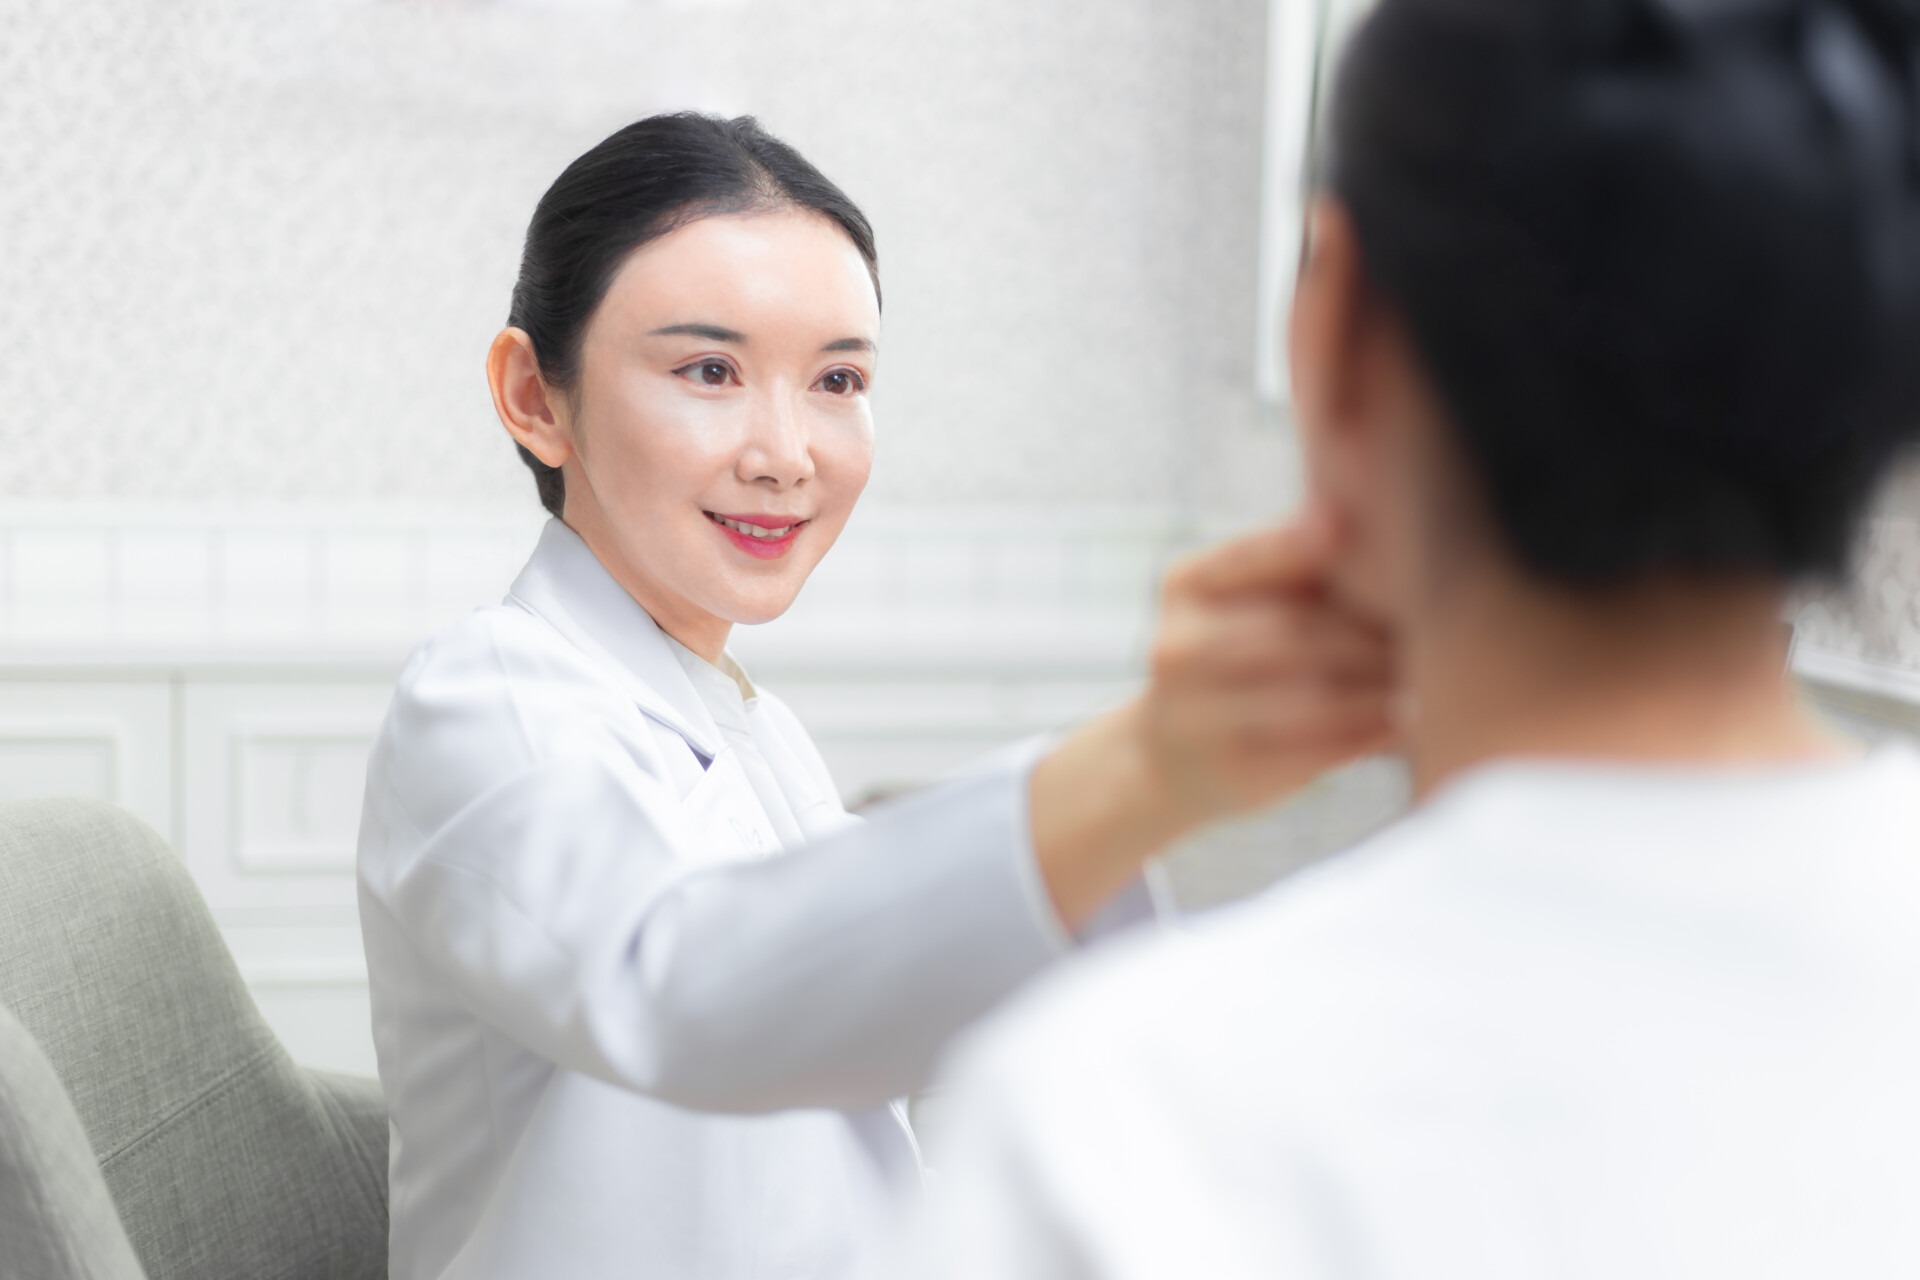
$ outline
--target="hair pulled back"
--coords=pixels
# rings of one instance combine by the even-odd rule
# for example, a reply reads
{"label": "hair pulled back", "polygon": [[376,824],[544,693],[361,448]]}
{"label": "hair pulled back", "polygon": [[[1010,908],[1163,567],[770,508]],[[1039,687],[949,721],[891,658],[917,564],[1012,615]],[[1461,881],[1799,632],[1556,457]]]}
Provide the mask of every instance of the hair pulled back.
{"label": "hair pulled back", "polygon": [[1499,532],[1531,572],[1568,586],[1597,587],[1663,574],[1828,576],[1844,569],[1856,521],[1877,480],[1920,421],[1920,14],[1914,0],[1384,0],[1354,36],[1335,86],[1327,182],[1351,212],[1370,276],[1402,312]]}
{"label": "hair pulled back", "polygon": [[[622,128],[573,161],[539,200],[529,226],[507,324],[527,332],[545,382],[566,395],[576,390],[583,334],[622,264],[633,251],[691,221],[708,216],[797,208],[820,214],[840,226],[866,262],[878,295],[877,253],[872,228],[856,204],[794,149],[765,131],[752,117],[724,118],[689,112],[652,116]],[[534,473],[541,503],[557,517],[565,505],[562,473],[519,446],[520,457]]]}

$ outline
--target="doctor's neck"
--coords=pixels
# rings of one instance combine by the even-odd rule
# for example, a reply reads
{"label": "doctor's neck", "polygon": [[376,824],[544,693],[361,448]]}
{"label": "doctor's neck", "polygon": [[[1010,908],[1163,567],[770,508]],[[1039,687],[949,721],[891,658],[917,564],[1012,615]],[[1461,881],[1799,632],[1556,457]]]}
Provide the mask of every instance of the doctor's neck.
{"label": "doctor's neck", "polygon": [[600,508],[588,495],[584,485],[576,485],[570,493],[561,519],[579,536],[614,581],[642,608],[665,634],[708,663],[719,664],[734,623],[703,608],[661,581],[648,567],[643,557],[628,554]]}
{"label": "doctor's neck", "polygon": [[1432,591],[1403,632],[1401,657],[1408,707],[1404,743],[1420,798],[1475,765],[1516,757],[1654,764],[1737,765],[1788,764],[1849,754],[1801,705],[1786,674],[1787,644],[1782,618],[1783,590],[1769,579],[1657,580],[1593,594],[1544,585],[1507,568],[1482,565],[1448,576],[1445,591]]}

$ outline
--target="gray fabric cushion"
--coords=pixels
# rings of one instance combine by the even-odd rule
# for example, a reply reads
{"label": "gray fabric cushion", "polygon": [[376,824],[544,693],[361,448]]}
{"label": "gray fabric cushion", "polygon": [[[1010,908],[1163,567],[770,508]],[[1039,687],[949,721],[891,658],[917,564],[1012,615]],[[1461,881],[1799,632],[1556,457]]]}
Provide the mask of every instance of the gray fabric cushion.
{"label": "gray fabric cushion", "polygon": [[43,1048],[75,1104],[132,1245],[152,1280],[385,1276],[387,1124],[375,1082],[318,1076],[294,1065],[260,1017],[188,873],[163,840],[129,814],[98,802],[54,800],[0,804],[0,996]]}
{"label": "gray fabric cushion", "polygon": [[0,1007],[0,1276],[55,1280],[141,1280],[143,1273],[98,1170],[87,1135],[53,1069],[35,1041],[4,1007]]}

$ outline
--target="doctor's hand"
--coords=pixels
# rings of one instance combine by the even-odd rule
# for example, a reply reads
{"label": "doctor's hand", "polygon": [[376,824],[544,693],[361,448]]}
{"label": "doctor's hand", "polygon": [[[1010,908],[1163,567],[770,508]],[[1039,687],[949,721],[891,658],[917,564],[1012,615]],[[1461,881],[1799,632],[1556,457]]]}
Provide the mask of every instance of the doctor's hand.
{"label": "doctor's hand", "polygon": [[1310,512],[1286,525],[1256,532],[1186,558],[1164,577],[1148,687],[1135,701],[1077,731],[1034,767],[1029,806],[1036,857],[1057,909],[1069,927],[1078,927],[1136,875],[1144,861],[1208,821],[1275,802],[1340,765],[1390,746],[1394,664],[1389,640],[1378,628],[1335,603],[1326,586],[1337,537],[1325,518]]}
{"label": "doctor's hand", "polygon": [[1165,577],[1149,686],[1137,706],[1137,732],[1162,801],[1194,824],[1265,805],[1296,791],[1331,769],[1387,747],[1392,740],[1393,662],[1389,638],[1379,627],[1332,600],[1326,580],[1337,544],[1331,521],[1311,510],[1287,525],[1258,531],[1194,555],[1177,564]]}

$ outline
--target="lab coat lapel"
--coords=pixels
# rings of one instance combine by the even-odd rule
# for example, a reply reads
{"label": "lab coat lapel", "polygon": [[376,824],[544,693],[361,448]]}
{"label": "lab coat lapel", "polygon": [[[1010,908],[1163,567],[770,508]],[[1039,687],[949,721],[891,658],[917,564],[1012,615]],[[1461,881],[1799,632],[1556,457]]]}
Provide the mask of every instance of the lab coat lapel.
{"label": "lab coat lapel", "polygon": [[654,620],[607,572],[581,538],[560,520],[552,518],[545,527],[532,557],[510,589],[509,599],[546,620],[577,646],[610,662],[644,714],[683,737],[704,760],[711,761],[720,754],[722,735]]}

